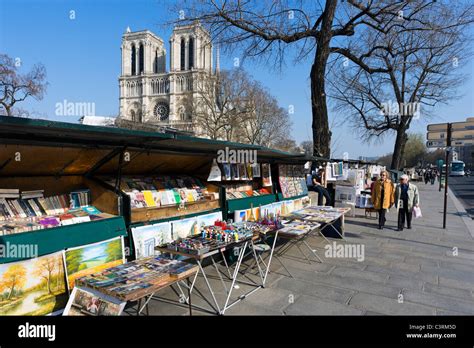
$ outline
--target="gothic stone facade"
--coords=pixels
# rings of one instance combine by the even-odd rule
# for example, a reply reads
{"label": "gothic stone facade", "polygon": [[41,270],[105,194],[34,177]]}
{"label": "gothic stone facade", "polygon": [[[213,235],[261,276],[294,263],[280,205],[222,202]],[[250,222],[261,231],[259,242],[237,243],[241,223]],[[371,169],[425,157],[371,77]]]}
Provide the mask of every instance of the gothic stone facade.
{"label": "gothic stone facade", "polygon": [[213,48],[209,33],[197,22],[191,25],[175,27],[170,40],[169,73],[166,68],[166,51],[164,41],[148,30],[132,32],[128,28],[122,39],[121,52],[122,58],[122,70],[119,78],[120,96],[120,105],[119,116],[125,120],[162,126],[167,126],[195,132],[197,126],[193,123],[192,100],[199,97],[195,90],[196,84],[207,76],[215,73],[213,66]]}

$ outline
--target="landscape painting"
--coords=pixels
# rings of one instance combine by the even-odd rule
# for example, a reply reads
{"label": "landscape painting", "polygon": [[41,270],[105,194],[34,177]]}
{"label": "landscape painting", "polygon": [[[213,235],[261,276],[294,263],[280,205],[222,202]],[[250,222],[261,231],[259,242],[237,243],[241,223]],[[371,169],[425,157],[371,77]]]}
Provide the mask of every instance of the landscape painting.
{"label": "landscape painting", "polygon": [[199,233],[198,222],[197,218],[189,218],[187,219],[172,221],[172,235],[174,240],[176,240],[181,238],[185,238]]}
{"label": "landscape painting", "polygon": [[107,268],[113,267],[124,263],[123,240],[121,236],[116,238],[96,243],[68,249],[64,253],[64,258],[66,266],[66,271],[69,290],[72,290],[76,279],[90,274],[98,272]]}
{"label": "landscape painting", "polygon": [[66,287],[65,276],[62,252],[51,254],[28,260],[4,264],[0,264],[0,315],[47,315],[62,310],[67,304],[68,296]]}
{"label": "landscape painting", "polygon": [[136,259],[138,259],[150,256],[158,255],[160,253],[154,250],[155,246],[161,245],[172,241],[171,229],[171,225],[169,222],[165,222],[147,226],[143,226],[132,228],[132,233]]}

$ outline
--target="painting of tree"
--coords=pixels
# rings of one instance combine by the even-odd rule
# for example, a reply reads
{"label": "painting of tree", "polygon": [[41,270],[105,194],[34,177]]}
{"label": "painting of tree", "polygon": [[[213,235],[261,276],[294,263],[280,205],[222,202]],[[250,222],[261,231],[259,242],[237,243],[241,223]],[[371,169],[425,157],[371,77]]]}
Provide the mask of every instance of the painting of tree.
{"label": "painting of tree", "polygon": [[10,299],[14,293],[15,289],[17,291],[23,287],[26,281],[26,268],[21,265],[13,265],[3,274],[3,285],[9,293],[6,299]]}
{"label": "painting of tree", "polygon": [[107,259],[106,257],[106,262],[109,262],[118,260],[122,259],[123,255],[122,248],[122,243],[121,239],[116,239],[118,240],[114,240],[107,244],[106,251]]}
{"label": "painting of tree", "polygon": [[53,257],[46,257],[48,258],[43,258],[38,260],[36,263],[35,275],[39,276],[41,278],[45,281],[47,286],[48,294],[52,294],[52,283],[53,273],[55,272],[57,264],[57,260]]}

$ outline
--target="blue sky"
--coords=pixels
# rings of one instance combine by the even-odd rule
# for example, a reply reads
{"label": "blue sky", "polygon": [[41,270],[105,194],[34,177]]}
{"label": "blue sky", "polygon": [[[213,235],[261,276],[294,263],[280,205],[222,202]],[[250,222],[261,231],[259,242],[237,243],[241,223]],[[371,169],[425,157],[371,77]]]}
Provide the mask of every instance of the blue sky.
{"label": "blue sky", "polygon": [[[95,103],[96,115],[116,115],[118,111],[118,77],[120,73],[120,51],[121,37],[128,25],[134,31],[148,29],[164,39],[169,54],[168,41],[172,28],[164,28],[163,24],[176,16],[167,12],[166,0],[146,0],[130,1],[108,0],[0,0],[0,52],[22,60],[21,72],[27,72],[34,63],[42,62],[47,70],[49,86],[45,97],[42,101],[31,100],[23,104],[23,108],[34,111],[43,118],[68,122],[77,122],[78,116],[55,116],[55,105],[64,101]],[[299,64],[288,64],[281,72],[270,69],[261,64],[246,61],[244,67],[256,79],[262,82],[278,100],[282,107],[294,106],[294,114],[289,115],[293,122],[292,136],[298,142],[311,139],[311,116],[309,82],[310,61]],[[394,137],[388,137],[383,142],[369,145],[363,144],[354,131],[347,126],[332,128],[334,157],[342,157],[342,152],[348,152],[350,158],[382,155],[392,151]],[[461,121],[474,115],[474,82],[471,76],[461,91],[465,96],[449,105],[437,108],[435,112],[438,116],[428,122],[422,117],[412,125],[412,131],[425,133],[427,123],[436,123],[450,121]],[[460,68],[468,75],[473,75],[474,66],[472,58],[467,62],[460,62]],[[221,68],[232,68],[233,57],[221,56]],[[330,120],[342,120],[344,116],[330,111]],[[72,10],[76,19],[70,19]]]}

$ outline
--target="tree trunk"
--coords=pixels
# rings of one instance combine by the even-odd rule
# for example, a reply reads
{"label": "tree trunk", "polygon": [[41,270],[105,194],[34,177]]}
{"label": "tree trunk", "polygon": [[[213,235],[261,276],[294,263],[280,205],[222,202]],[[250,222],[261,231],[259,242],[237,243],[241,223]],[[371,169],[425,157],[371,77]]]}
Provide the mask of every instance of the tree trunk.
{"label": "tree trunk", "polygon": [[405,147],[408,137],[406,133],[406,128],[403,126],[399,128],[398,127],[397,132],[396,139],[393,152],[391,164],[390,168],[392,169],[399,170],[402,166],[402,162],[404,154]]}
{"label": "tree trunk", "polygon": [[8,296],[7,299],[8,301],[10,299],[13,293],[15,287],[15,283],[12,287]]}
{"label": "tree trunk", "polygon": [[312,126],[313,138],[313,155],[329,158],[330,154],[330,148],[331,134],[329,130],[328,115],[325,90],[325,79],[326,67],[330,52],[331,30],[337,3],[337,0],[328,0],[326,3],[320,33],[316,40],[317,44],[315,56],[310,75],[311,85],[312,116],[313,118]]}

